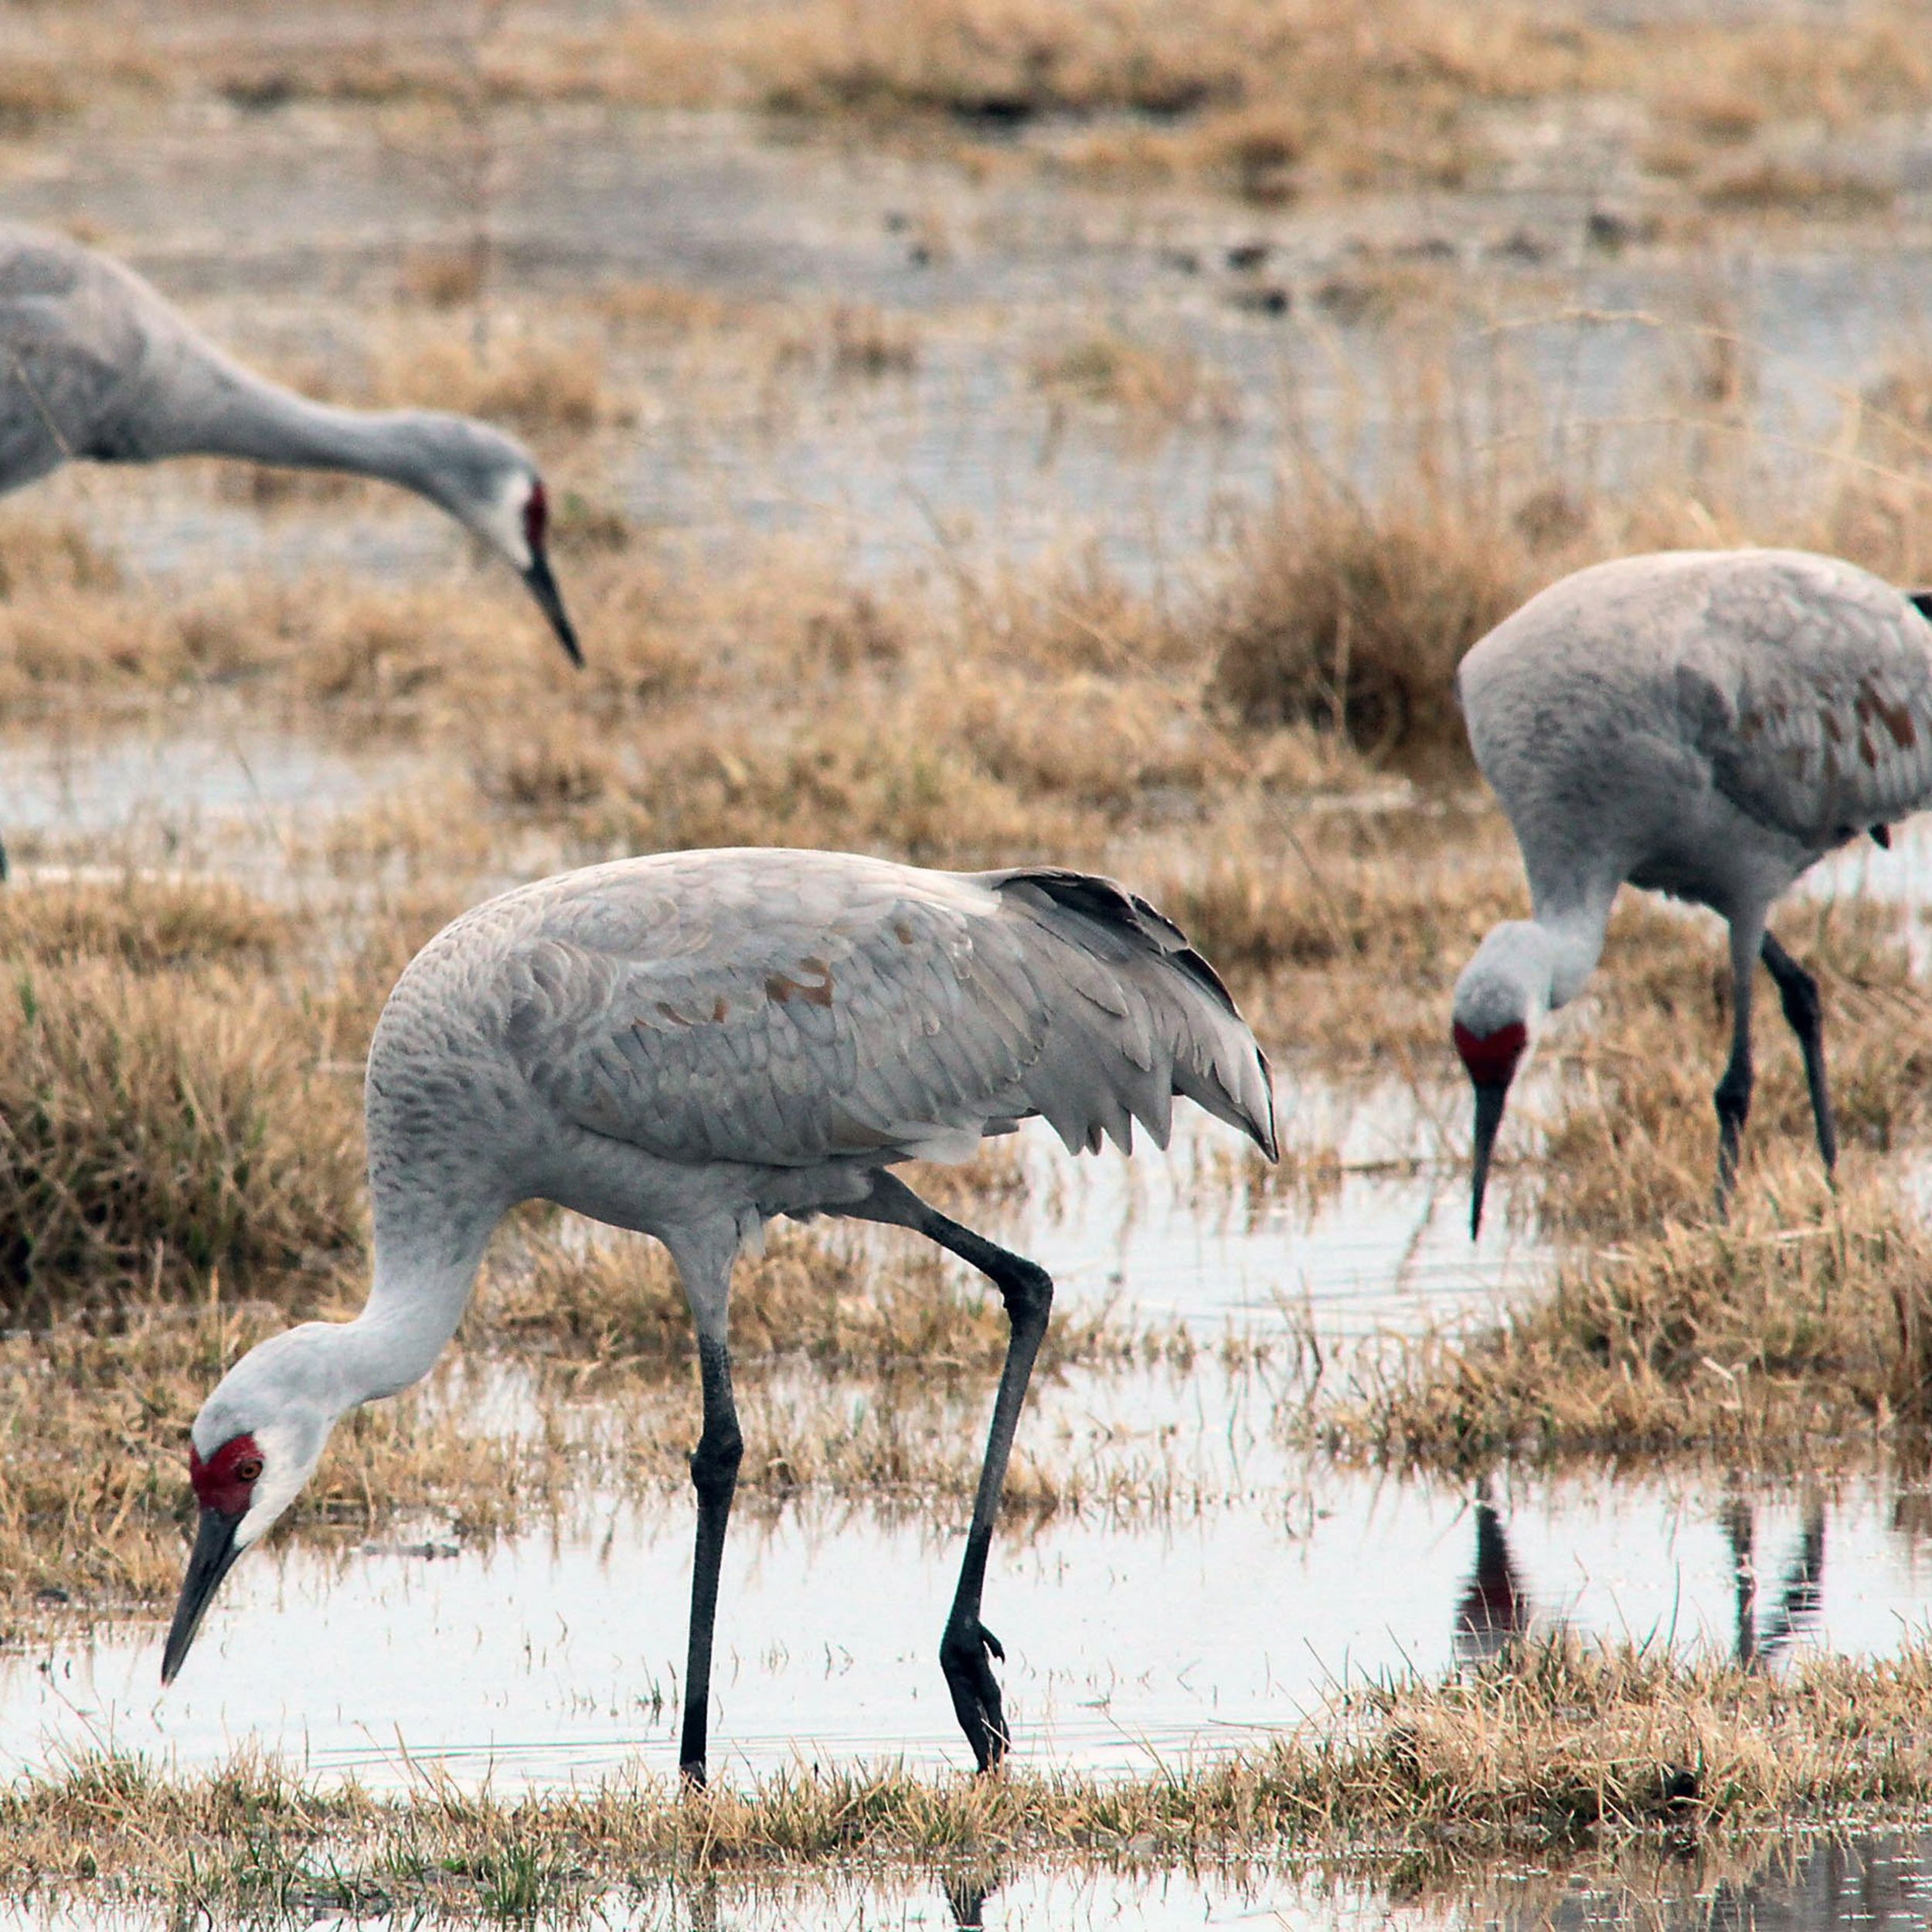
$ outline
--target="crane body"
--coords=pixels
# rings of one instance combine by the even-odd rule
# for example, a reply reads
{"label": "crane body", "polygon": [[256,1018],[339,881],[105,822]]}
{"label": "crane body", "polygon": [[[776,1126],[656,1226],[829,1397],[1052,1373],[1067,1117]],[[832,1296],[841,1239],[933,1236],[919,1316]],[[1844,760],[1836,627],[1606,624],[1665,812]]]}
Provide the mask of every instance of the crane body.
{"label": "crane body", "polygon": [[1509,815],[1528,872],[1534,916],[1493,929],[1458,981],[1453,1032],[1476,1094],[1473,1230],[1478,1228],[1489,1157],[1509,1083],[1544,1018],[1576,996],[1597,967],[1615,894],[1625,882],[1711,908],[1729,923],[1733,995],[1732,1054],[1713,1097],[1719,1120],[1718,1199],[1728,1199],[1753,1084],[1750,1029],[1753,970],[1763,960],[1804,1057],[1819,1150],[1828,1168],[1837,1157],[1816,983],[1767,929],[1772,905],[1819,858],[1866,833],[1887,844],[1889,825],[1932,801],[1932,624],[1914,599],[1851,563],[1801,551],[1656,553],[1581,570],[1542,592],[1473,646],[1458,668],[1458,689],[1477,762]]}
{"label": "crane body", "polygon": [[954,1161],[1025,1117],[1044,1115],[1070,1150],[1131,1145],[1136,1120],[1165,1145],[1175,1096],[1189,1097],[1274,1154],[1274,1103],[1266,1060],[1211,968],[1153,907],[1105,879],[1049,869],[951,875],[843,854],[760,849],[675,853],[596,866],[512,892],[463,916],[428,944],[401,977],[375,1030],[366,1091],[375,1238],[373,1284],[365,1310],[348,1324],[310,1324],[269,1339],[231,1369],[196,1417],[190,1455],[201,1525],[164,1658],[164,1682],[178,1671],[220,1577],[300,1492],[342,1413],[426,1375],[456,1328],[490,1233],[511,1206],[537,1196],[663,1241],[685,1285],[696,1328],[704,1423],[691,1466],[699,1515],[680,1766],[696,1782],[706,1776],[710,1650],[725,1532],[742,1446],[732,1389],[727,1316],[733,1258],[774,1216],[840,1216],[913,1230],[985,1273],[1004,1299],[1011,1333],[940,1662],[958,1719],[982,1770],[1004,1753],[1009,1733],[992,1661],[1004,1654],[979,1618],[987,1557],[1013,1435],[1053,1295],[1046,1272],[930,1208],[892,1170],[915,1156]]}

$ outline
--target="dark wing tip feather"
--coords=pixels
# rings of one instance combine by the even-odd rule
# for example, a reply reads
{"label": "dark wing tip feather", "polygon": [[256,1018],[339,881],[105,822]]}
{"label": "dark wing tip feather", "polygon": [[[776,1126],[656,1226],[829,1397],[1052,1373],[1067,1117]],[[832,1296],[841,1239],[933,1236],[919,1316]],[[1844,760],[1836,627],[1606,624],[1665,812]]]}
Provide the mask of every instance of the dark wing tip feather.
{"label": "dark wing tip feather", "polygon": [[1239,1018],[1238,1009],[1218,973],[1175,923],[1145,900],[1104,877],[1060,868],[1038,868],[1002,873],[993,880],[997,889],[1030,886],[1063,908],[1143,941],[1151,940],[1165,958],[1203,988],[1229,1015]]}
{"label": "dark wing tip feather", "polygon": [[1270,1159],[1279,1158],[1273,1083],[1267,1056],[1253,1038],[1220,976],[1175,923],[1147,901],[1107,879],[1060,868],[1034,868],[982,876],[995,890],[1035,893],[1063,912],[1075,913],[1131,952],[1151,953],[1206,996],[1213,1008],[1236,1024],[1259,1077],[1260,1098],[1243,1093],[1246,1079],[1216,1073],[1213,1077],[1231,1111],[1226,1111],[1199,1085],[1177,1078],[1175,1088],[1247,1132]]}
{"label": "dark wing tip feather", "polygon": [[1905,592],[1907,600],[1922,615],[1932,620],[1932,590],[1921,590]]}

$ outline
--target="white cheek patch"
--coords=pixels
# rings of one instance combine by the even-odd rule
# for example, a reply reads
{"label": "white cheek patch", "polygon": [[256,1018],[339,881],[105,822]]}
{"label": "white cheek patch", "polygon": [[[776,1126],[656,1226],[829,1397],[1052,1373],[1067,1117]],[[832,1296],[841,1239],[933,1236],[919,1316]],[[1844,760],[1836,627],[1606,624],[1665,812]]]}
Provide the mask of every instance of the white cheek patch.
{"label": "white cheek patch", "polygon": [[320,1444],[312,1453],[307,1450],[296,1430],[272,1425],[254,1432],[264,1458],[264,1471],[254,1485],[250,1506],[236,1529],[235,1546],[238,1551],[249,1548],[267,1531],[300,1494],[319,1460]]}
{"label": "white cheek patch", "polygon": [[535,561],[526,534],[526,513],[531,495],[531,485],[526,478],[513,475],[508,477],[481,519],[481,533],[520,571],[527,571]]}

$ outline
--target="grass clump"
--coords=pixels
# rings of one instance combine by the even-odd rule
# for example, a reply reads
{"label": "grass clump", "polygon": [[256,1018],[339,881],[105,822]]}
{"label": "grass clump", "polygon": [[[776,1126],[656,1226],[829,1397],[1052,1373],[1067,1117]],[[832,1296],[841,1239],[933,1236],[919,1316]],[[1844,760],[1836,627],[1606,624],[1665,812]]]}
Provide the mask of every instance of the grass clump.
{"label": "grass clump", "polygon": [[294,1268],[352,1243],[360,1224],[359,1138],[350,1087],[317,1074],[281,1001],[260,983],[212,977],[199,982],[136,975],[115,963],[88,961],[58,971],[19,970],[0,1002],[0,1298],[13,1318],[152,1279],[185,1286],[218,1269],[232,1280]]}
{"label": "grass clump", "polygon": [[1770,1182],[1743,1190],[1729,1222],[1673,1222],[1614,1247],[1588,1250],[1560,1262],[1552,1288],[1492,1328],[1405,1345],[1332,1403],[1321,1426],[1334,1449],[1397,1461],[1451,1462],[1520,1451],[1543,1454],[1704,1447],[1750,1452],[1906,1421],[1922,1423],[1932,1412],[1932,1237],[1896,1199],[1868,1179],[1833,1196],[1795,1153]]}
{"label": "grass clump", "polygon": [[1112,410],[1130,419],[1166,426],[1175,426],[1194,417],[1225,414],[1228,401],[1213,380],[1204,376],[1195,356],[1185,347],[1148,345],[1111,330],[1097,330],[1036,357],[1031,367],[1033,384],[1053,400]]}
{"label": "grass clump", "polygon": [[1454,694],[1454,669],[1468,649],[1536,587],[1517,535],[1507,526],[1493,526],[1471,505],[1440,498],[1415,509],[1372,507],[1314,478],[1250,537],[1217,618],[1211,693],[1250,728],[1306,724],[1333,730],[1368,757],[1413,767],[1468,762],[1463,723]]}
{"label": "grass clump", "polygon": [[110,886],[87,879],[15,885],[0,895],[0,959],[65,965],[84,959],[116,960],[133,972],[149,973],[220,962],[267,970],[275,964],[291,938],[286,917],[230,881],[151,879],[131,875]]}
{"label": "grass clump", "polygon": [[1439,1682],[1411,1678],[1344,1691],[1306,1724],[1267,1747],[1129,1777],[1013,1770],[997,1778],[926,1777],[895,1767],[801,1768],[696,1792],[633,1775],[541,1794],[502,1796],[437,1781],[390,1800],[250,1758],[199,1777],[168,1776],[145,1761],[106,1753],[21,1780],[0,1796],[0,1875],[16,1886],[74,1878],[77,1838],[122,1889],[189,1909],[261,1896],[264,1878],[287,1896],[327,1895],[464,1916],[502,1903],[587,1906],[657,1877],[709,1872],[741,1883],[797,1879],[803,1870],[930,1869],[935,1858],[1012,1866],[1066,1860],[1118,1872],[1240,1854],[1338,1859],[1371,1883],[1412,1883],[1453,1836],[1456,1857],[1672,1848],[1923,1804],[1932,1795],[1932,1755],[1921,1718],[1932,1685],[1932,1656],[1920,1647],[1887,1662],[1809,1659],[1787,1676],[1675,1658],[1660,1649],[1595,1649],[1560,1638]]}
{"label": "grass clump", "polygon": [[594,340],[518,332],[481,349],[464,338],[447,334],[395,347],[377,358],[372,378],[376,400],[390,406],[434,406],[507,424],[529,436],[586,434],[603,423],[626,420],[633,412],[631,403],[614,389],[600,350]]}

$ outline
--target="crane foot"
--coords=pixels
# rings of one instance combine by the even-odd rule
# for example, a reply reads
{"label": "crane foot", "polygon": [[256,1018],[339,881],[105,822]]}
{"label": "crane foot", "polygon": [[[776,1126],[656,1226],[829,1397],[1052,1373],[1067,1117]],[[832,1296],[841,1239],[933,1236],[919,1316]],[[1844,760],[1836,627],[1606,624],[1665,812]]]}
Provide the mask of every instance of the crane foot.
{"label": "crane foot", "polygon": [[992,1670],[990,1659],[1004,1660],[1005,1651],[997,1638],[975,1618],[950,1624],[941,1641],[940,1661],[956,1715],[982,1774],[992,1769],[1005,1753],[1010,1743],[999,1687]]}

